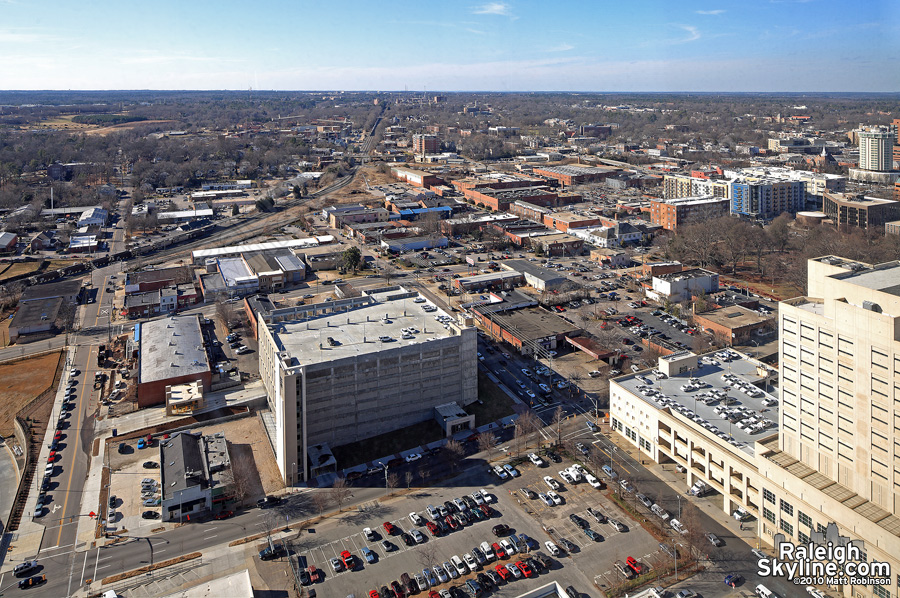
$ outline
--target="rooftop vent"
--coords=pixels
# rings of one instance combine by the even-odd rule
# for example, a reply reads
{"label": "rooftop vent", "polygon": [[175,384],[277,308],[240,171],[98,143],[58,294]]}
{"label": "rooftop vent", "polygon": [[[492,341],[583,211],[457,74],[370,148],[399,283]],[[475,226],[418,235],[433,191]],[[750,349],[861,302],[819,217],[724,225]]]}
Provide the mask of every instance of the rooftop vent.
{"label": "rooftop vent", "polygon": [[867,310],[872,311],[876,313],[882,313],[882,308],[876,303],[867,300],[863,302],[862,307]]}

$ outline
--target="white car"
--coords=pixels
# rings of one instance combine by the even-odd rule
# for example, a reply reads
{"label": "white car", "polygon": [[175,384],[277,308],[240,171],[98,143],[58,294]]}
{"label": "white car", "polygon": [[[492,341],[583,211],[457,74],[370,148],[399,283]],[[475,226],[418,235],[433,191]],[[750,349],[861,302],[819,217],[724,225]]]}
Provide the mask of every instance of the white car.
{"label": "white car", "polygon": [[509,477],[506,471],[503,467],[498,466],[494,466],[492,469],[495,474],[502,480],[504,480],[508,478]]}
{"label": "white car", "polygon": [[585,480],[594,488],[600,488],[601,484],[599,480],[594,476],[590,474],[586,474],[585,476]]}
{"label": "white car", "polygon": [[551,498],[546,494],[542,492],[537,494],[539,495],[538,496],[542,502],[543,502],[548,506],[553,506],[553,502]]}
{"label": "white car", "polygon": [[569,470],[562,470],[558,472],[561,478],[566,482],[572,484],[574,483],[574,479],[570,473]]}
{"label": "white car", "polygon": [[494,499],[492,495],[488,493],[489,492],[485,489],[481,489],[480,492],[486,504],[489,504],[494,501]]}
{"label": "white car", "polygon": [[514,578],[518,579],[522,577],[522,572],[513,564],[511,563],[506,565],[506,569],[512,574]]}
{"label": "white car", "polygon": [[423,525],[424,523],[420,515],[419,516],[416,512],[412,512],[409,514],[409,518],[412,523],[419,526]]}
{"label": "white car", "polygon": [[459,578],[460,575],[456,568],[449,562],[444,562],[442,565],[443,568],[449,576],[450,578],[455,579]]}
{"label": "white car", "polygon": [[473,555],[467,552],[463,556],[466,564],[472,573],[477,571],[479,567],[477,562]]}
{"label": "white car", "polygon": [[547,494],[556,506],[557,505],[561,505],[563,502],[562,498],[555,492],[550,490]]}
{"label": "white car", "polygon": [[512,465],[507,463],[503,465],[503,468],[507,471],[510,476],[514,478],[519,476],[520,475],[517,469],[515,469]]}
{"label": "white car", "polygon": [[556,490],[560,489],[561,485],[554,479],[550,476],[545,476],[543,479],[545,483],[549,486],[551,490]]}
{"label": "white car", "polygon": [[421,459],[422,455],[418,453],[411,453],[405,457],[405,459],[407,463],[411,463],[420,459]]}
{"label": "white car", "polygon": [[562,553],[558,546],[554,543],[550,541],[546,541],[545,546],[550,554],[554,556],[558,556]]}
{"label": "white car", "polygon": [[412,529],[409,533],[412,537],[416,543],[420,544],[425,542],[426,538],[420,531],[416,529]]}
{"label": "white car", "polygon": [[544,462],[539,456],[534,453],[529,453],[527,456],[532,463],[537,466],[541,466],[545,463]]}
{"label": "white car", "polygon": [[517,551],[515,546],[508,539],[504,539],[500,541],[501,548],[503,548],[507,555],[511,555],[516,554]]}
{"label": "white car", "polygon": [[435,575],[441,583],[448,582],[450,578],[447,572],[441,567],[436,565],[432,567],[432,568]]}
{"label": "white car", "polygon": [[824,594],[813,586],[806,586],[805,588],[808,593],[814,598],[825,598]]}
{"label": "white car", "polygon": [[485,502],[483,497],[480,492],[476,491],[471,494],[471,498],[475,501],[476,505],[481,505]]}

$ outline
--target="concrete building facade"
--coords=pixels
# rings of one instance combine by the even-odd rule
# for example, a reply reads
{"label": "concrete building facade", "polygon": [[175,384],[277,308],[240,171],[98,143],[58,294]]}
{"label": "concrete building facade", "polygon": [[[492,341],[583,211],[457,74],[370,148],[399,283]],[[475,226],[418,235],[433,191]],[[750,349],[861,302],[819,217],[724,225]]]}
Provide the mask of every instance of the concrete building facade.
{"label": "concrete building facade", "polygon": [[258,317],[260,372],[273,416],[269,431],[280,472],[288,484],[320,474],[322,464],[312,457],[328,453],[328,449],[432,419],[435,407],[452,401],[463,407],[477,400],[477,333],[467,321],[439,324],[433,318],[436,308],[426,313],[422,306],[431,306],[416,293],[400,287],[387,287],[364,295],[324,303],[273,310]]}
{"label": "concrete building facade", "polygon": [[893,127],[861,127],[858,133],[859,139],[859,168],[871,171],[888,171],[893,170],[893,147],[896,142],[897,134]]}

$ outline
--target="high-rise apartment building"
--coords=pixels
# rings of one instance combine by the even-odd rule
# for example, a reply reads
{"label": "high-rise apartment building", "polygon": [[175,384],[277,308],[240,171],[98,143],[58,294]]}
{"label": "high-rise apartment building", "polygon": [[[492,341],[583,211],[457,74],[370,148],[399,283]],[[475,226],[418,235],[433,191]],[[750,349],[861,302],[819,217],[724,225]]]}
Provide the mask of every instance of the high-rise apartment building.
{"label": "high-rise apartment building", "polygon": [[731,213],[752,218],[770,219],[776,217],[782,213],[795,213],[803,209],[805,202],[805,181],[788,181],[768,179],[757,179],[753,180],[742,178],[731,181]]}
{"label": "high-rise apartment building", "polygon": [[878,126],[876,127],[860,127],[859,136],[859,168],[871,171],[889,171],[893,169],[893,150],[897,135],[896,130],[891,126]]}
{"label": "high-rise apartment building", "polygon": [[413,137],[413,152],[418,155],[433,154],[438,153],[440,149],[440,140],[436,135],[430,134],[415,134]]}
{"label": "high-rise apartment building", "polygon": [[730,186],[728,180],[720,179],[710,179],[694,177],[687,175],[676,174],[674,175],[665,175],[663,184],[664,198],[669,199],[703,196],[709,196],[721,198],[730,198]]}

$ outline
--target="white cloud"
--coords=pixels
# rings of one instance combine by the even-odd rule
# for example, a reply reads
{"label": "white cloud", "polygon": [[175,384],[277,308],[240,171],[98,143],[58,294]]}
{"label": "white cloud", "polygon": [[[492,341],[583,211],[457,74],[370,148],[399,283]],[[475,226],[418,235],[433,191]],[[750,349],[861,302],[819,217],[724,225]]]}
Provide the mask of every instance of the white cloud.
{"label": "white cloud", "polygon": [[718,15],[722,14],[726,12],[724,9],[718,9],[714,10],[700,10],[694,11],[697,13],[695,14],[706,15]]}
{"label": "white cloud", "polygon": [[56,39],[45,34],[32,32],[26,29],[0,29],[0,43],[12,43],[16,44],[31,43],[44,43]]}
{"label": "white cloud", "polygon": [[562,43],[558,45],[553,47],[552,47],[547,50],[549,52],[566,52],[574,49],[575,47],[573,45],[566,43]]}
{"label": "white cloud", "polygon": [[476,14],[485,14],[505,16],[512,16],[510,6],[503,2],[490,2],[476,8],[472,11]]}
{"label": "white cloud", "polygon": [[487,33],[483,31],[470,28],[466,28],[465,31],[475,34],[482,35],[486,34]]}
{"label": "white cloud", "polygon": [[676,25],[688,33],[688,37],[679,41],[683,43],[697,40],[701,38],[701,35],[695,26],[687,25]]}

